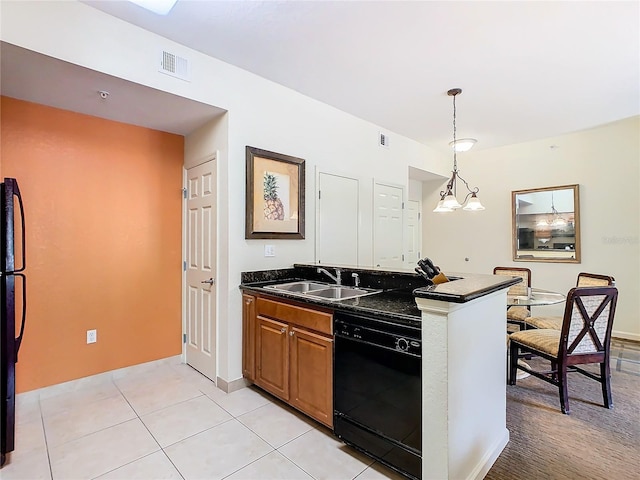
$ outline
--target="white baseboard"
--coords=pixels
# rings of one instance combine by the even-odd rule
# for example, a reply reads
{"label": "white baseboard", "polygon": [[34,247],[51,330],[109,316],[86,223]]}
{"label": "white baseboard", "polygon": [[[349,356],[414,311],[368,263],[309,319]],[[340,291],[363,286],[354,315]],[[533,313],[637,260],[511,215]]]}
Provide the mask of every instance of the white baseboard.
{"label": "white baseboard", "polygon": [[484,478],[491,468],[509,441],[510,435],[508,429],[505,428],[503,437],[499,438],[492,448],[488,450],[481,460],[467,477],[467,480],[480,480]]}
{"label": "white baseboard", "polygon": [[18,394],[16,397],[21,397],[22,400],[26,400],[33,396],[43,399],[52,397],[61,394],[75,391],[100,384],[106,381],[121,378],[132,373],[138,373],[148,371],[163,365],[176,365],[182,363],[181,355],[177,355],[156,360],[105,372],[65,382]]}
{"label": "white baseboard", "polygon": [[620,339],[624,339],[631,340],[636,342],[640,342],[640,334],[636,334],[634,333],[617,331],[613,330],[615,331],[612,331],[612,335],[613,339],[619,338]]}
{"label": "white baseboard", "polygon": [[220,377],[217,377],[216,382],[216,386],[220,389],[228,393],[244,388],[251,383],[243,378],[241,378],[228,382]]}

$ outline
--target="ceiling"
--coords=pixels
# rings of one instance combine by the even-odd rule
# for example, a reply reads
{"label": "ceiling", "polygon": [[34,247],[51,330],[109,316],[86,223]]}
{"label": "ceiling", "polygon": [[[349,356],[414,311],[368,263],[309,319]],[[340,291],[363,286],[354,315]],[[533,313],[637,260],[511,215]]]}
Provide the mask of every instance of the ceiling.
{"label": "ceiling", "polygon": [[[578,131],[640,114],[640,3],[635,1],[514,2],[464,1],[179,1],[169,14],[161,17],[126,1],[87,1],[82,2],[133,24],[281,84],[383,127],[390,136],[401,134],[437,149],[445,149],[452,138],[452,100],[446,93],[450,88],[461,87],[464,93],[456,98],[458,138],[473,137],[479,140],[475,148],[495,147]],[[138,93],[120,105],[109,107],[134,120],[148,108],[137,108]],[[214,111],[198,111],[198,103],[176,98],[176,107],[184,100],[184,116],[191,117],[191,107],[195,107],[192,125],[203,120],[197,115],[218,114]],[[82,98],[64,98],[64,102],[90,102],[97,109],[106,107],[93,90]],[[185,125],[161,127],[167,131],[187,133]],[[2,90],[5,95],[5,62],[3,45]],[[65,93],[49,92],[67,97],[78,88]],[[144,88],[127,82],[130,89]],[[168,96],[154,90],[151,95]]]}
{"label": "ceiling", "polygon": [[[2,42],[0,46],[0,83],[2,95],[63,109],[177,134],[186,135],[210,120],[225,112],[221,109],[114,77]],[[106,98],[102,98],[99,92],[108,92]]]}

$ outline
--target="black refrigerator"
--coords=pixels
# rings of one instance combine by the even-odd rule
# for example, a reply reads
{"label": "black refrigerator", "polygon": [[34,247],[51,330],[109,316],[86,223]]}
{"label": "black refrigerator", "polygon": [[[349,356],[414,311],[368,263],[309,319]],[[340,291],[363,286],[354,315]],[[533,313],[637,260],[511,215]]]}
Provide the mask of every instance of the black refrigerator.
{"label": "black refrigerator", "polygon": [[[25,223],[23,205],[17,181],[13,178],[4,178],[0,191],[0,243],[0,289],[1,293],[0,320],[0,467],[5,464],[7,454],[14,450],[15,438],[15,366],[24,331],[26,312],[26,278],[24,273],[25,267]],[[21,298],[16,299],[16,294]]]}

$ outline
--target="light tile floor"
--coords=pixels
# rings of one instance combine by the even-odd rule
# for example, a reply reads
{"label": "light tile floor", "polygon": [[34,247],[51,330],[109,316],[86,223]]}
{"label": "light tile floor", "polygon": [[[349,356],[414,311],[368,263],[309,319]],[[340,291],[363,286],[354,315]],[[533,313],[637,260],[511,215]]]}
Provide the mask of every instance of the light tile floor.
{"label": "light tile floor", "polygon": [[0,473],[1,480],[72,479],[187,479],[277,480],[312,479],[360,480],[383,479],[401,480],[401,476],[341,443],[330,431],[256,388],[248,387],[228,394],[217,388],[214,383],[174,357],[24,394],[17,396],[16,448]]}

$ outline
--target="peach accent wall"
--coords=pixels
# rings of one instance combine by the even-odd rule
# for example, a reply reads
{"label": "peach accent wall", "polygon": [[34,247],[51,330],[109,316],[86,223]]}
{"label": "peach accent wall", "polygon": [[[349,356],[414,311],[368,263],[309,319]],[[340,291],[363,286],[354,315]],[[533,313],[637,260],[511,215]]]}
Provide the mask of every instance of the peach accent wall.
{"label": "peach accent wall", "polygon": [[[181,198],[184,137],[3,97],[1,101],[1,156],[3,176],[17,178],[24,199],[27,237],[27,323],[17,366],[17,391],[22,392],[181,353]],[[87,329],[97,329],[97,344],[86,344]]]}

